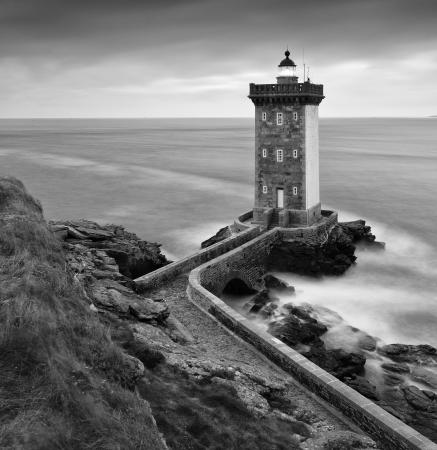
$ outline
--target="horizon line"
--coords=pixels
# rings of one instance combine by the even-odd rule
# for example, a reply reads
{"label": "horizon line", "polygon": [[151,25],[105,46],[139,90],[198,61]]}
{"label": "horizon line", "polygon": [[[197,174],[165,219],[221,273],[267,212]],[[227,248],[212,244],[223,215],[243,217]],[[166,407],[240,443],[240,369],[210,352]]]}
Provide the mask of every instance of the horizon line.
{"label": "horizon line", "polygon": [[[56,117],[48,116],[36,117],[0,117],[0,120],[101,120],[106,119],[124,120],[122,119],[130,120],[134,119],[141,120],[148,119],[146,120],[163,119],[199,119],[254,119],[254,116],[155,116],[151,117],[141,116],[94,116],[90,117],[84,116],[62,116]],[[381,116],[370,116],[319,116],[319,119],[373,119],[384,118],[403,119],[426,118],[437,118],[437,115],[398,116]]]}

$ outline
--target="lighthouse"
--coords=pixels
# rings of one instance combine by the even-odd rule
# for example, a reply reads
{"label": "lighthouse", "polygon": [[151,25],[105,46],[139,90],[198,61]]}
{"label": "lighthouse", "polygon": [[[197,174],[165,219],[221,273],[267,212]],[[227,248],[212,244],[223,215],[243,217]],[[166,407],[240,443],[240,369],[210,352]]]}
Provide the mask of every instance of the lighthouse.
{"label": "lighthouse", "polygon": [[287,48],[285,57],[278,66],[279,70],[274,84],[251,84],[249,97],[255,105],[255,202],[253,212],[253,222],[268,228],[277,226],[284,227],[296,227],[309,226],[317,222],[321,217],[321,208],[319,186],[319,149],[318,126],[318,106],[323,99],[323,86],[311,83],[309,78],[300,83],[296,74],[296,65],[290,57],[290,53]]}

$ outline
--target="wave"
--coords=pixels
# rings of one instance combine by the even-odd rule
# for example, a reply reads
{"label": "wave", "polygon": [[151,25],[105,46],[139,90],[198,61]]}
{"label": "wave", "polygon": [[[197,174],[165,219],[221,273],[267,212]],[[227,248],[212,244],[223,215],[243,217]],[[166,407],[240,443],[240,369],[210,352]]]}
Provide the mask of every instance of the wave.
{"label": "wave", "polygon": [[[381,223],[366,221],[372,224],[372,229],[378,239],[386,242],[386,252],[374,252],[363,250],[357,250],[357,264],[341,277],[326,277],[319,280],[287,273],[277,273],[278,276],[296,287],[296,297],[280,295],[281,303],[293,302],[299,304],[308,303],[327,307],[338,313],[351,325],[381,339],[386,343],[401,342],[411,344],[429,344],[437,347],[437,330],[435,326],[437,319],[437,271],[435,263],[437,258],[435,249],[416,237],[406,232]],[[340,213],[340,220],[351,220],[357,216],[344,211]]]}

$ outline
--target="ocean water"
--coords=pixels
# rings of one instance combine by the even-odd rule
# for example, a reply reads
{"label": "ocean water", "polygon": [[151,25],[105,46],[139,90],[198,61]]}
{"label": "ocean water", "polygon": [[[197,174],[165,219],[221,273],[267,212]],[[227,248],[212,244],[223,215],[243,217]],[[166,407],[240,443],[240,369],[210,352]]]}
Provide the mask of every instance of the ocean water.
{"label": "ocean water", "polygon": [[[86,218],[101,222],[121,223],[147,240],[160,242],[171,259],[184,256],[198,248],[200,242],[231,221],[237,215],[252,208],[253,196],[253,119],[99,119],[0,120],[0,175],[12,175],[22,180],[32,194],[41,200],[47,219]],[[437,345],[437,119],[320,119],[321,198],[325,207],[338,210],[342,220],[365,218],[379,239],[387,243],[386,253],[359,252],[357,265],[341,278],[327,278],[317,281],[303,277],[285,275],[299,293],[293,301],[320,304],[336,310],[352,325],[381,338],[384,342],[427,343]]]}

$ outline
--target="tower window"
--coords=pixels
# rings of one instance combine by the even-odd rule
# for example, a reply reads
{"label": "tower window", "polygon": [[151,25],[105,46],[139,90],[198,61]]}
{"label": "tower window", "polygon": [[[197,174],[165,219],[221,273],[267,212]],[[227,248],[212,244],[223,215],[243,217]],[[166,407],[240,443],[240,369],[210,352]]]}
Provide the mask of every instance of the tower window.
{"label": "tower window", "polygon": [[283,162],[283,151],[282,149],[278,149],[277,152],[277,162]]}
{"label": "tower window", "polygon": [[267,149],[263,148],[265,149],[262,149],[262,157],[265,158],[267,157]]}
{"label": "tower window", "polygon": [[262,191],[265,195],[268,191],[268,187],[265,185],[263,185],[262,190]]}
{"label": "tower window", "polygon": [[293,120],[297,120],[298,118],[298,113],[297,112],[293,112]]}
{"label": "tower window", "polygon": [[293,195],[297,195],[298,193],[298,189],[295,185],[293,188]]}
{"label": "tower window", "polygon": [[262,112],[262,121],[266,121],[267,119],[267,114],[266,112]]}
{"label": "tower window", "polygon": [[298,150],[294,149],[296,150],[293,150],[293,158],[297,158],[298,156]]}
{"label": "tower window", "polygon": [[283,123],[283,113],[279,112],[277,114],[277,125],[282,125]]}

